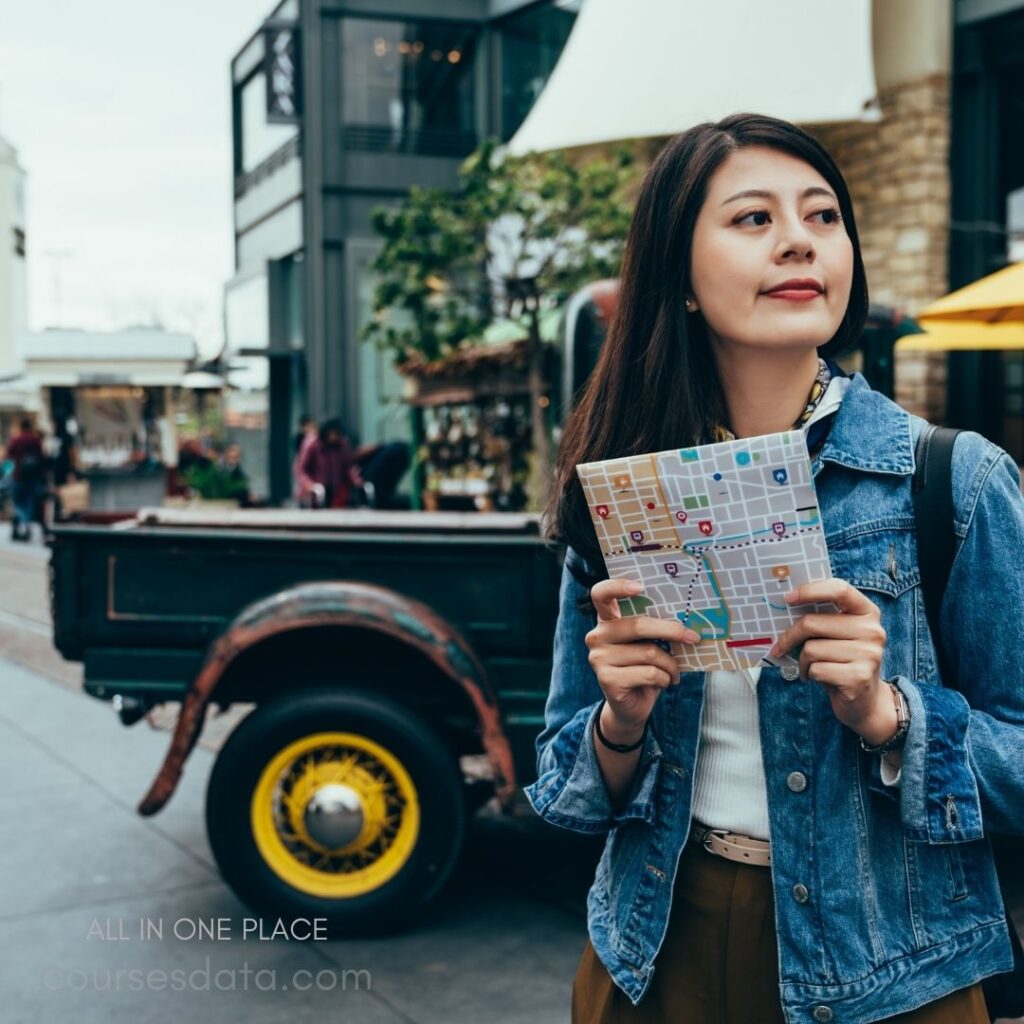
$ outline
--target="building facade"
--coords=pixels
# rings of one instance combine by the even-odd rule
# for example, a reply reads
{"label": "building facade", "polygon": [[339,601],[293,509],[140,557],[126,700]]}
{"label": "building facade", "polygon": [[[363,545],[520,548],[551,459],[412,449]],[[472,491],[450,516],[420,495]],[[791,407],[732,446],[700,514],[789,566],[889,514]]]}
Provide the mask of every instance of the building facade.
{"label": "building facade", "polygon": [[14,147],[0,136],[0,446],[5,445],[17,428],[17,424],[26,413],[39,411],[38,391],[19,376],[21,364],[19,339],[27,324],[26,242],[24,193],[26,176]]}
{"label": "building facade", "polygon": [[[853,193],[872,300],[900,307],[913,316],[930,302],[1024,257],[1018,238],[1024,228],[1024,0],[903,0],[898,5],[876,0],[873,5],[874,58],[881,122],[819,127],[813,130],[839,161]],[[905,351],[896,350],[896,401],[931,420],[980,431],[1024,463],[1024,351]]]}
{"label": "building facade", "polygon": [[373,208],[400,202],[412,185],[454,187],[460,162],[487,136],[508,140],[525,117],[558,59],[580,3],[575,0],[283,0],[232,61],[236,274],[224,289],[227,352],[234,389],[227,412],[227,425],[259,434],[267,459],[266,495],[276,503],[289,497],[292,438],[303,412],[321,420],[336,415],[360,444],[409,438],[408,415],[400,400],[401,382],[386,356],[358,338],[370,313],[375,281],[371,265],[380,245],[370,224]]}
{"label": "building facade", "polygon": [[24,202],[25,172],[19,163],[17,153],[12,145],[0,136],[0,375],[17,367],[18,359],[16,340],[26,326],[26,246]]}
{"label": "building facade", "polygon": [[[278,501],[288,493],[289,436],[300,413],[338,414],[361,442],[404,438],[408,429],[399,379],[383,355],[357,339],[369,313],[377,242],[369,222],[373,207],[399,201],[411,185],[454,186],[459,162],[486,134],[509,140],[524,119],[558,60],[579,4],[514,0],[285,0],[233,61],[235,111],[236,275],[226,290],[227,332],[238,365],[235,381],[250,380],[248,423],[266,423],[270,493]],[[836,156],[853,192],[872,299],[914,315],[929,302],[1022,256],[1024,224],[1024,0],[872,0],[870,14],[878,118],[806,125]],[[896,351],[896,400],[932,420],[979,430],[1024,462],[1024,356],[1021,352]],[[636,144],[641,163],[654,156],[662,140],[650,139]]]}

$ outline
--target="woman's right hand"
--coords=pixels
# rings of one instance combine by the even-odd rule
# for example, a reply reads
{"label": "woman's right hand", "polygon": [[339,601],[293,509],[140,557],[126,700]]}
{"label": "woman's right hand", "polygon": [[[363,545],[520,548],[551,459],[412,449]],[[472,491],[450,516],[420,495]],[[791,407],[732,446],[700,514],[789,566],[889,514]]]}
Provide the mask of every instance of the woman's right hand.
{"label": "woman's right hand", "polygon": [[679,671],[676,658],[657,644],[657,640],[681,642],[692,644],[699,642],[701,636],[677,620],[656,618],[648,615],[621,616],[617,600],[638,596],[643,585],[636,581],[610,578],[600,581],[591,588],[590,596],[597,613],[598,624],[585,635],[589,651],[588,659],[606,699],[607,711],[624,733],[641,732],[662,690],[679,682]]}

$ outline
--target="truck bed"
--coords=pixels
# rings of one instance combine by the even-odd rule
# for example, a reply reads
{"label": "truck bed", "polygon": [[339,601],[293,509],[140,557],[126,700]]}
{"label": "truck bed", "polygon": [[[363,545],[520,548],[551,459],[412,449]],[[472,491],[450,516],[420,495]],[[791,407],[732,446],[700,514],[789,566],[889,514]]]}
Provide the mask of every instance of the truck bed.
{"label": "truck bed", "polygon": [[483,663],[504,709],[507,727],[535,734],[542,725],[557,607],[559,563],[540,536],[537,515],[406,511],[196,510],[146,508],[132,518],[106,525],[58,524],[51,529],[51,593],[56,647],[66,659],[84,662],[86,691],[105,700],[117,693],[141,696],[152,702],[180,699],[196,674],[208,648],[246,606],[303,582],[346,580],[376,584],[425,603],[459,630]]}

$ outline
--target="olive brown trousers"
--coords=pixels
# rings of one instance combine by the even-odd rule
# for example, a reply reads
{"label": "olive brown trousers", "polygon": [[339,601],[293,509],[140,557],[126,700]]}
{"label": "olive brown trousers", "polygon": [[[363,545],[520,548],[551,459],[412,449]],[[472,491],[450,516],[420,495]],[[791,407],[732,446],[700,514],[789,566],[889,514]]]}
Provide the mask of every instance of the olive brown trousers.
{"label": "olive brown trousers", "polygon": [[[666,934],[656,960],[650,986],[636,1007],[614,983],[588,938],[573,982],[571,1024],[784,1024],[779,995],[778,958],[770,868],[726,860],[690,840],[681,855]],[[892,1024],[990,1024],[980,983],[908,1012],[885,1019]]]}

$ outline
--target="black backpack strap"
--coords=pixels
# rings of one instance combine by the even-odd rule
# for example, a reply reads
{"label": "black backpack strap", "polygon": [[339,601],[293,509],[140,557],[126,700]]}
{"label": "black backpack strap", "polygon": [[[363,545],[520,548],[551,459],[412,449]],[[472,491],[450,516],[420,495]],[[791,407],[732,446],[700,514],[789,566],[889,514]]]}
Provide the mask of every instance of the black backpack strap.
{"label": "black backpack strap", "polygon": [[[955,553],[954,509],[952,491],[952,450],[958,430],[926,425],[919,436],[915,451],[916,464],[912,487],[916,525],[919,567],[927,619],[939,662],[941,681],[946,686],[957,687],[957,675],[943,647],[939,621],[939,612]],[[982,980],[983,990],[990,1019],[1019,1017],[1024,1010],[1024,947],[1008,909],[1006,916],[1014,962],[1013,972],[998,974]],[[1008,908],[1004,879],[1011,877],[1019,861],[1019,845],[999,845],[997,836],[992,840],[1004,903]]]}
{"label": "black backpack strap", "polygon": [[954,509],[952,490],[952,459],[953,445],[959,430],[929,424],[923,428],[916,444],[915,455],[916,466],[912,485],[920,575],[926,615],[936,651],[941,679],[944,685],[957,687],[956,673],[943,646],[939,618],[942,601],[955,553]]}

